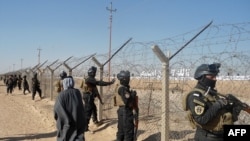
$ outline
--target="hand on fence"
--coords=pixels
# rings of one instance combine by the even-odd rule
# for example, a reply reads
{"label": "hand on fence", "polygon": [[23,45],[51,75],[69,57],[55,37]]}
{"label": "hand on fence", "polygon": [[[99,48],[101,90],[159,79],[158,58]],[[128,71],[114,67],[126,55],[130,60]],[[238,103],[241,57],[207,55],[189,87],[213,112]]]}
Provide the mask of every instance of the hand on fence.
{"label": "hand on fence", "polygon": [[113,83],[114,85],[115,79],[114,77],[111,81],[112,85]]}

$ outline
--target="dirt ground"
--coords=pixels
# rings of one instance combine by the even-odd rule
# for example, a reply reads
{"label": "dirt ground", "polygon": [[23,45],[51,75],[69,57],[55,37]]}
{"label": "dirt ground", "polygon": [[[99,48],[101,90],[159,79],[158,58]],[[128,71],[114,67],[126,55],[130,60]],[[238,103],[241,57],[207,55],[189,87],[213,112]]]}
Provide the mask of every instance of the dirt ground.
{"label": "dirt ground", "polygon": [[[12,94],[7,95],[6,91],[6,87],[3,83],[3,81],[0,81],[0,141],[56,141],[56,123],[53,116],[53,107],[55,101],[51,101],[48,97],[41,100],[37,94],[34,101],[33,101],[30,94],[23,95],[21,91],[16,88]],[[194,135],[194,131],[190,127],[186,119],[184,121],[183,112],[177,112],[175,104],[170,104],[170,109],[175,111],[176,113],[172,112],[170,125],[171,129],[170,136],[171,140],[176,141],[187,141],[192,140]],[[97,127],[90,121],[90,129],[95,131],[94,133],[86,132],[85,135],[85,141],[115,141],[117,128],[117,122],[115,118],[110,120],[105,120],[103,125]],[[151,141],[156,140],[150,137],[156,136],[160,133],[154,127],[160,128],[160,125],[149,126],[149,124],[161,123],[159,122],[151,122],[148,118],[147,122],[143,122],[143,120],[140,120],[140,126],[138,132],[138,141]],[[250,124],[250,117],[248,113],[242,112],[239,118],[239,124]],[[182,95],[172,94],[170,98],[170,102],[181,103],[181,101],[175,101],[177,100],[181,100]],[[249,97],[249,96],[244,98],[242,97],[240,98],[248,104],[250,104]],[[151,120],[157,120],[156,118]]]}
{"label": "dirt ground", "polygon": [[[31,93],[23,95],[21,91],[16,88],[12,94],[7,95],[6,91],[6,87],[1,80],[0,83],[0,114],[1,112],[0,119],[0,140],[3,141],[56,141],[56,130],[55,121],[53,117],[53,111],[54,101],[48,100],[50,99],[45,98],[41,100],[38,95],[36,96],[34,102],[31,98]],[[112,124],[112,126],[108,126],[110,121],[104,121],[104,125],[97,127],[90,123],[90,129],[95,130],[95,133],[85,132],[85,141],[111,141],[115,140],[116,128],[116,124]]]}

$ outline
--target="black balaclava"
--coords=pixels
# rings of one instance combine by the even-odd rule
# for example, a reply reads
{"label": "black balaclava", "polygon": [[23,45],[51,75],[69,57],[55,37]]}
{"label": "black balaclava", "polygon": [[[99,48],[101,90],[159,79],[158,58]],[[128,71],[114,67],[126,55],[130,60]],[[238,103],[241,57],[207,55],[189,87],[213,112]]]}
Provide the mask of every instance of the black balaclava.
{"label": "black balaclava", "polygon": [[213,80],[206,78],[205,74],[198,82],[200,84],[204,87],[206,88],[211,87],[209,88],[214,89],[216,85],[216,80]]}

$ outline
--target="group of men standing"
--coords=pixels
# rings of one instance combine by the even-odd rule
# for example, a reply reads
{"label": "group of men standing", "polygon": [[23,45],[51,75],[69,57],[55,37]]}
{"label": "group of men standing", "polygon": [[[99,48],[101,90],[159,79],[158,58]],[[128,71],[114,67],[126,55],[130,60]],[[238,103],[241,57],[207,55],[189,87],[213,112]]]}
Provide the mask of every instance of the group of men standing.
{"label": "group of men standing", "polygon": [[22,80],[23,80],[21,76],[22,75],[18,75],[18,77],[16,74],[12,75],[13,74],[5,76],[4,81],[5,84],[7,88],[7,94],[12,94],[12,93],[17,86],[20,91],[22,88]]}
{"label": "group of men standing", "polygon": [[[27,81],[27,76],[25,75],[22,77],[19,73],[18,77],[16,74],[13,74],[5,76],[4,81],[5,84],[7,88],[7,94],[12,94],[12,93],[17,86],[18,88],[18,90],[22,91],[24,95],[26,95],[26,91],[28,91],[28,93],[31,93],[29,86],[28,79]],[[40,82],[37,77],[37,73],[35,71],[31,80],[32,88],[32,100],[36,99],[35,98],[36,93],[38,92],[40,99],[42,99],[42,91],[40,87]]]}
{"label": "group of men standing", "polygon": [[[197,85],[188,93],[184,96],[183,103],[183,107],[187,114],[191,124],[196,130],[194,138],[195,141],[223,141],[224,137],[223,134],[224,132],[223,125],[232,125],[238,118],[240,111],[247,107],[250,112],[250,106],[243,107],[228,97],[232,94],[226,95],[222,98],[220,93],[217,92],[216,87],[217,75],[218,75],[221,64],[217,63],[211,64],[203,64],[197,67],[194,77],[197,81]],[[57,141],[85,141],[84,132],[89,132],[89,123],[92,116],[92,118],[94,123],[98,125],[100,122],[97,117],[97,108],[95,104],[95,98],[97,97],[102,105],[104,103],[98,91],[97,86],[106,86],[114,84],[115,79],[109,82],[101,81],[95,79],[97,68],[93,66],[88,69],[88,76],[84,78],[81,85],[82,91],[74,87],[75,85],[74,79],[72,76],[68,76],[64,70],[60,74],[60,80],[63,83],[57,83],[57,90],[59,93],[54,106],[54,117],[56,121],[57,133]],[[134,129],[139,124],[135,122],[138,117],[139,110],[138,105],[138,97],[136,91],[130,89],[130,72],[122,70],[117,74],[117,78],[120,82],[115,89],[114,96],[115,106],[118,106],[117,115],[118,121],[116,137],[116,141],[134,141],[136,138],[136,132]],[[20,80],[15,82],[15,76],[11,75],[4,80],[7,87],[7,94],[12,92],[14,87],[18,86],[21,91],[20,81],[23,81],[23,95],[27,89],[30,92],[28,83],[25,76]],[[34,100],[37,91],[41,99],[42,98],[39,79],[38,81],[36,72],[32,79],[32,99]]]}
{"label": "group of men standing", "polygon": [[[96,80],[95,75],[96,77],[97,67],[93,66],[88,69],[88,77],[84,78],[80,87],[82,88],[82,92],[78,89],[74,88],[74,80],[72,76],[68,76],[65,71],[60,72],[60,77],[62,81],[62,88],[56,90],[61,90],[55,103],[54,108],[54,117],[57,123],[57,137],[58,141],[65,141],[63,140],[72,141],[85,141],[84,132],[89,132],[89,123],[92,116],[93,122],[97,125],[101,124],[97,117],[97,108],[94,101],[97,96],[101,104],[104,104],[100,95],[98,91],[97,86],[106,86],[114,84],[115,80],[113,78],[110,82],[106,82],[101,80]],[[118,80],[120,81],[120,85],[115,92],[115,96],[117,103],[116,105],[119,106],[117,113],[118,115],[118,130],[116,135],[117,141],[134,141],[134,130],[135,124],[133,120],[134,116],[138,110],[138,106],[139,105],[135,106],[137,96],[136,91],[131,90],[129,85],[130,77],[130,71],[121,71],[117,76]],[[134,110],[136,106],[137,110]],[[59,84],[56,85],[59,86]]]}

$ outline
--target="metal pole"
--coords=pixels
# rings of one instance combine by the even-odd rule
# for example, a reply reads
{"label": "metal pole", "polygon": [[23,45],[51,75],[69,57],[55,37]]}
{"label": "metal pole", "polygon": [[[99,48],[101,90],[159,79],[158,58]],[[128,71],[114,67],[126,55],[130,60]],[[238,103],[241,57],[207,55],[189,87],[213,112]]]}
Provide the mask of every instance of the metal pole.
{"label": "metal pole", "polygon": [[152,49],[156,55],[160,60],[162,63],[162,111],[161,116],[161,141],[168,141],[169,139],[169,104],[169,60],[159,48],[159,47],[155,45],[155,46],[152,47]]}
{"label": "metal pole", "polygon": [[67,75],[71,76],[72,74],[72,69],[65,63],[73,57],[72,55],[71,57],[70,57],[63,62],[62,65],[63,65],[69,70],[69,74]]}
{"label": "metal pole", "polygon": [[59,60],[54,61],[52,64],[51,64],[46,67],[50,70],[51,74],[50,79],[50,98],[52,102],[53,99],[53,80],[54,82],[53,78],[54,74],[54,70],[50,68],[53,64],[54,64]]}
{"label": "metal pole", "polygon": [[197,37],[206,29],[212,24],[212,21],[207,25],[197,34],[189,41],[175,53],[170,57],[170,55],[169,54],[167,58],[157,45],[153,46],[152,49],[156,55],[160,60],[162,63],[162,94],[163,92],[162,99],[162,115],[161,120],[162,118],[161,129],[161,141],[168,141],[169,139],[169,61],[183,49],[191,42]]}
{"label": "metal pole", "polygon": [[[106,7],[106,8],[110,13],[110,30],[109,45],[109,59],[111,56],[111,48],[112,34],[112,13],[116,11],[116,9],[112,9],[112,1],[110,4],[110,8]],[[111,62],[109,62],[108,69],[108,76],[110,82],[111,65]]]}
{"label": "metal pole", "polygon": [[110,62],[111,59],[124,47],[133,39],[131,38],[125,42],[112,56],[104,63],[103,62],[103,66],[107,64],[106,63]]}
{"label": "metal pole", "polygon": [[183,46],[175,53],[168,59],[170,60],[176,55],[190,43],[197,37],[205,30],[212,24],[212,21],[208,24],[198,33],[191,39]]}
{"label": "metal pole", "polygon": [[38,64],[40,64],[40,54],[41,48],[36,49],[38,50]]}
{"label": "metal pole", "polygon": [[21,58],[21,70],[22,68],[23,62],[23,58]]}
{"label": "metal pole", "polygon": [[[101,122],[103,115],[103,108],[101,107],[103,107],[100,102],[99,100],[98,103],[98,110],[99,108],[98,113],[98,117]],[[103,67],[100,67],[100,81],[103,81]],[[99,90],[100,90],[100,95],[103,100],[103,87],[101,86]]]}
{"label": "metal pole", "polygon": [[49,67],[51,66],[47,66],[47,67],[50,71],[51,72],[50,81],[50,99],[52,102],[53,98],[53,80],[54,82],[53,78],[54,74],[54,70]]}
{"label": "metal pole", "polygon": [[[100,79],[102,82],[103,78],[104,69],[103,69],[105,65],[109,62],[110,62],[111,59],[124,47],[125,47],[126,44],[132,40],[132,38],[131,38],[123,44],[108,60],[103,64],[102,64],[94,57],[92,57],[92,60],[99,66],[100,70]],[[98,116],[99,120],[102,120],[102,107],[100,101],[98,101]],[[100,96],[103,97],[103,89],[101,85],[99,91],[100,92]]]}

